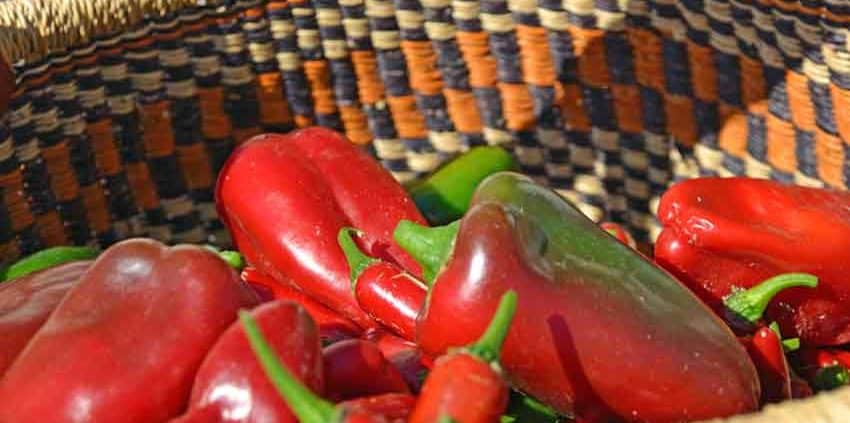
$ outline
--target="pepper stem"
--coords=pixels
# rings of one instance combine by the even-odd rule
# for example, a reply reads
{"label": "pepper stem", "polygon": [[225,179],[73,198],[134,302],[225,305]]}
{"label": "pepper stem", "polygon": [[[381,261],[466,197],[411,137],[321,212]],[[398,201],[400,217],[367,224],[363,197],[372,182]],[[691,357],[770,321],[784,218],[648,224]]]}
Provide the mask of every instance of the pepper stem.
{"label": "pepper stem", "polygon": [[412,256],[423,267],[423,279],[430,286],[443,266],[447,261],[453,249],[455,240],[460,224],[460,219],[444,226],[430,227],[418,224],[411,221],[401,220],[395,228],[393,236],[398,245]]}
{"label": "pepper stem", "polygon": [[246,310],[239,310],[239,317],[248,338],[251,348],[258,359],[265,373],[297,418],[304,423],[331,423],[339,420],[338,411],[333,405],[317,396],[295,378],[292,374],[278,359],[271,346],[267,343],[253,317]]}
{"label": "pepper stem", "polygon": [[42,250],[21,259],[0,272],[0,281],[3,281],[22,277],[32,273],[63,264],[74,261],[87,260],[92,259],[98,256],[99,250],[91,247],[81,246],[59,246]]}
{"label": "pepper stem", "polygon": [[850,384],[850,373],[847,368],[839,364],[825,367],[818,370],[813,381],[813,385],[820,390],[829,390]]}
{"label": "pepper stem", "polygon": [[788,273],[772,277],[751,288],[733,293],[724,299],[724,304],[728,310],[738,317],[749,323],[755,323],[761,318],[770,301],[782,290],[793,287],[816,287],[818,283],[818,278],[814,275],[803,273]]}
{"label": "pepper stem", "polygon": [[220,257],[230,267],[237,271],[241,271],[245,266],[245,262],[243,257],[238,251],[226,250],[221,250],[216,247],[212,245],[205,245],[204,248],[214,253]]}
{"label": "pepper stem", "polygon": [[481,337],[473,344],[467,347],[467,352],[491,363],[498,361],[501,349],[506,337],[516,311],[517,303],[517,295],[515,291],[509,290],[502,296],[497,309],[489,325]]}
{"label": "pepper stem", "polygon": [[338,242],[344,253],[350,269],[351,286],[353,290],[357,283],[359,276],[371,265],[380,261],[368,256],[362,252],[353,239],[352,234],[361,234],[362,232],[354,228],[346,227],[340,230],[338,234]]}

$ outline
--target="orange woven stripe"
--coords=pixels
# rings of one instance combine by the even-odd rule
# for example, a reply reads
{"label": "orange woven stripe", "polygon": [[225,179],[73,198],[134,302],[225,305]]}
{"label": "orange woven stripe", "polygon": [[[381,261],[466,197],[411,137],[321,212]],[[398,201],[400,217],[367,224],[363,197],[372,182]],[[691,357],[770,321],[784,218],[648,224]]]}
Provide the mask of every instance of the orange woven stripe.
{"label": "orange woven stripe", "polygon": [[310,85],[316,113],[326,115],[335,113],[337,109],[334,98],[327,62],[323,60],[310,60],[304,62],[304,70]]}
{"label": "orange woven stripe", "polygon": [[101,233],[107,230],[111,224],[111,220],[104,193],[102,188],[97,183],[81,188],[82,200],[86,210],[89,226],[97,233]]}
{"label": "orange woven stripe", "polygon": [[482,131],[482,124],[475,98],[472,92],[452,89],[446,89],[444,92],[447,103],[448,112],[457,130],[466,133],[473,133]]}
{"label": "orange woven stripe", "polygon": [[168,111],[169,107],[169,103],[166,99],[158,102],[141,106],[141,118],[143,130],[143,140],[146,150],[146,154],[150,157],[161,157],[169,155],[174,152],[175,144],[174,135],[172,128],[170,115]]}
{"label": "orange woven stripe", "polygon": [[771,113],[766,113],[767,161],[778,169],[787,172],[794,172],[797,168],[795,134],[794,128],[791,123],[780,118]]}
{"label": "orange woven stripe", "polygon": [[456,39],[460,50],[469,70],[470,83],[473,88],[495,87],[497,83],[497,67],[495,59],[489,54],[488,36],[486,32],[468,32],[460,31],[456,33]]}
{"label": "orange woven stripe", "polygon": [[365,144],[371,141],[373,136],[368,126],[368,122],[365,113],[357,106],[340,106],[340,114],[345,130],[346,135],[350,140],[356,144]]}
{"label": "orange woven stripe", "polygon": [[793,71],[787,71],[786,76],[788,99],[793,123],[805,130],[813,131],[816,128],[814,107],[810,97],[807,82],[807,78],[803,75]]}
{"label": "orange woven stripe", "polygon": [[21,254],[18,248],[17,242],[16,238],[9,241],[1,244],[0,245],[0,257],[2,257],[2,262],[7,264],[12,263],[20,258]]}
{"label": "orange woven stripe", "polygon": [[696,97],[704,101],[709,102],[716,101],[718,97],[716,84],[717,78],[713,55],[714,50],[709,47],[700,45],[689,40],[687,43],[687,49],[689,57],[689,63],[693,82],[692,88]]}
{"label": "orange woven stripe", "polygon": [[288,104],[285,99],[280,73],[276,71],[274,72],[264,73],[257,76],[258,90],[258,97],[260,109],[260,120],[263,124],[270,125],[279,125],[292,123],[292,119]]}
{"label": "orange woven stripe", "polygon": [[766,85],[764,76],[762,63],[749,58],[745,56],[740,56],[741,72],[741,76],[742,98],[745,104],[749,104],[767,98]]}
{"label": "orange woven stripe", "polygon": [[440,93],[443,85],[440,73],[437,67],[437,57],[433,50],[429,40],[419,41],[403,40],[401,43],[401,49],[405,56],[410,74],[410,84],[413,89],[420,93],[428,95],[435,95]]}
{"label": "orange woven stripe", "polygon": [[374,52],[370,50],[368,51],[355,51],[351,52],[351,56],[357,81],[358,91],[361,103],[371,105],[383,99],[385,94],[384,90],[384,86],[377,69],[377,60]]}
{"label": "orange woven stripe", "polygon": [[144,37],[134,41],[130,41],[125,43],[126,48],[131,49],[142,49],[152,45],[154,41],[154,37]]}
{"label": "orange woven stripe", "polygon": [[212,187],[213,183],[213,177],[207,154],[203,143],[195,143],[190,145],[177,147],[177,156],[185,180],[187,185],[190,190],[200,189]]}
{"label": "orange woven stripe", "polygon": [[0,185],[3,189],[3,201],[9,214],[13,230],[17,232],[33,224],[34,218],[29,207],[27,200],[23,194],[23,178],[20,170],[16,169],[7,174],[0,175]]}
{"label": "orange woven stripe", "polygon": [[243,15],[248,18],[258,18],[264,16],[264,12],[265,12],[262,6],[257,6],[250,8],[246,9],[243,11]]}
{"label": "orange woven stripe", "polygon": [[151,179],[148,166],[142,161],[137,163],[128,163],[126,166],[126,172],[130,186],[137,204],[138,204],[144,209],[153,209],[159,206],[159,198]]}
{"label": "orange woven stripe", "polygon": [[536,123],[534,114],[533,99],[527,87],[524,83],[517,84],[507,83],[499,83],[498,86],[502,96],[502,103],[505,117],[508,129],[516,131],[533,129]]}
{"label": "orange woven stripe", "polygon": [[289,6],[289,1],[285,0],[270,0],[266,6],[267,10],[278,10],[282,9],[290,7]]}
{"label": "orange woven stripe", "polygon": [[79,185],[70,162],[70,153],[65,142],[61,142],[41,150],[50,178],[51,188],[57,200],[61,202],[69,201],[79,196]]}
{"label": "orange woven stripe", "polygon": [[586,112],[583,106],[583,99],[581,89],[578,85],[570,84],[562,84],[563,95],[560,106],[563,120],[568,128],[583,131],[589,131],[591,126],[589,117]]}
{"label": "orange woven stripe", "polygon": [[844,155],[842,141],[837,137],[817,129],[815,133],[816,154],[818,163],[818,171],[822,180],[832,186],[840,188],[846,188],[843,176]]}
{"label": "orange woven stripe", "polygon": [[219,86],[211,88],[198,88],[202,126],[202,133],[206,138],[217,139],[221,139],[230,136],[232,132],[231,122],[223,108],[224,95],[222,87]]}
{"label": "orange woven stripe", "polygon": [[63,245],[68,245],[69,241],[65,233],[63,224],[57,211],[51,210],[46,213],[37,217],[36,219],[36,223],[40,237],[47,247],[51,247]]}
{"label": "orange woven stripe", "polygon": [[670,133],[677,138],[678,141],[687,146],[692,146],[696,144],[698,137],[697,125],[695,119],[693,102],[690,98],[676,95],[667,95],[665,98],[665,113],[667,117],[667,126]]}
{"label": "orange woven stripe", "polygon": [[547,36],[547,29],[538,26],[516,25],[516,33],[521,53],[522,69],[525,82],[531,84],[539,86],[553,86],[556,81],[556,72],[551,58]]}
{"label": "orange woven stripe", "polygon": [[308,127],[313,125],[313,119],[308,116],[300,115],[296,115],[294,121],[295,119],[295,123],[296,127],[301,128]]}
{"label": "orange woven stripe", "polygon": [[747,142],[748,128],[747,115],[742,113],[735,113],[728,116],[724,121],[718,135],[718,142],[721,149],[737,157],[742,158],[747,154]]}
{"label": "orange woven stripe", "polygon": [[258,127],[251,127],[247,128],[233,128],[233,136],[235,141],[237,145],[243,143],[253,137],[262,133],[262,129]]}
{"label": "orange woven stripe", "polygon": [[619,126],[623,131],[636,133],[643,131],[642,118],[642,112],[639,89],[634,85],[627,85],[615,84],[611,86],[614,102],[615,113]]}
{"label": "orange woven stripe", "polygon": [[87,124],[86,131],[91,143],[95,156],[96,167],[105,175],[114,175],[121,171],[121,163],[120,156],[115,144],[112,127],[112,123],[109,118],[105,118],[96,122]]}
{"label": "orange woven stripe", "polygon": [[601,88],[607,88],[610,83],[610,78],[607,64],[603,38],[604,30],[594,29],[587,29],[570,26],[569,31],[573,38],[573,42],[574,50],[579,58],[578,65],[578,73],[581,80],[588,85]]}
{"label": "orange woven stripe", "polygon": [[176,27],[166,32],[157,33],[156,32],[154,36],[156,40],[161,41],[169,41],[176,40],[183,37],[183,31],[181,27]]}
{"label": "orange woven stripe", "polygon": [[664,79],[663,64],[661,60],[657,60],[662,56],[662,49],[661,38],[649,31],[641,29],[629,29],[628,33],[634,52],[635,75],[638,83],[655,89],[663,92],[665,88]]}
{"label": "orange woven stripe", "polygon": [[[830,84],[830,88],[833,105],[833,109],[838,113],[845,113],[845,117],[847,112],[850,111],[850,90],[844,90],[834,84]],[[837,129],[838,133],[845,141],[850,142],[850,118],[836,118]]]}
{"label": "orange woven stripe", "polygon": [[427,136],[427,133],[423,116],[419,112],[413,95],[408,96],[394,97],[388,97],[388,102],[398,133],[401,138],[423,138]]}

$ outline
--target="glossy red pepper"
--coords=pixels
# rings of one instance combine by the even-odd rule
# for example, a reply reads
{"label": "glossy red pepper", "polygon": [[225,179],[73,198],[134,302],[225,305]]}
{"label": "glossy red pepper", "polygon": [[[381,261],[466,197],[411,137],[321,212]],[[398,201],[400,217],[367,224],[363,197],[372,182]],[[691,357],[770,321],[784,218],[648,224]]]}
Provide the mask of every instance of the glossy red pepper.
{"label": "glossy red pepper", "polygon": [[391,393],[367,397],[359,398],[343,402],[341,405],[345,407],[358,408],[374,415],[380,416],[388,423],[405,423],[407,420],[415,405],[416,398],[409,394]]}
{"label": "glossy red pepper", "polygon": [[[297,379],[277,358],[274,351],[265,339],[259,327],[247,312],[240,312],[240,319],[256,357],[268,378],[281,396],[301,423],[385,423],[390,420],[379,412],[385,408],[372,401],[365,402],[361,400],[346,402],[335,406],[319,397]],[[385,403],[405,405],[393,398]]]}
{"label": "glossy red pepper", "polygon": [[408,386],[414,393],[418,393],[426,375],[433,366],[433,359],[427,357],[415,343],[406,340],[381,329],[373,329],[364,333],[363,338],[376,344],[384,356],[394,367],[398,369]]}
{"label": "glossy red pepper", "polygon": [[635,240],[631,234],[624,228],[620,225],[612,222],[600,222],[599,227],[604,230],[613,236],[618,240],[631,248],[636,249],[637,245]]}
{"label": "glossy red pepper", "polygon": [[[237,421],[247,423],[276,423],[297,422],[296,418],[278,395],[274,387],[266,378],[263,370],[255,359],[242,325],[236,322],[227,329],[208,353],[196,375],[191,396],[189,410],[183,420],[213,415],[218,418],[211,421]],[[324,390],[321,347],[317,327],[303,307],[292,301],[276,300],[253,309],[250,313],[264,333],[268,333],[267,340],[274,349],[277,358],[289,368],[295,377],[313,390],[320,392]]]}
{"label": "glossy red pepper", "polygon": [[242,279],[249,283],[258,293],[261,298],[288,300],[294,301],[301,305],[309,314],[318,326],[321,337],[324,343],[332,343],[345,339],[359,337],[363,330],[352,321],[342,316],[293,287],[260,273],[257,269],[249,267],[243,270],[241,274]]}
{"label": "glossy red pepper", "polygon": [[49,316],[70,289],[91,265],[93,261],[77,261],[57,266],[19,278],[0,283],[0,350],[0,378],[37,331],[47,320]]}
{"label": "glossy red pepper", "polygon": [[745,338],[743,342],[759,374],[762,391],[761,396],[763,403],[775,403],[790,399],[792,394],[790,372],[781,340],[778,334],[769,327],[762,326],[750,337]]}
{"label": "glossy red pepper", "polygon": [[513,386],[566,415],[610,417],[636,422],[675,422],[721,417],[757,410],[760,394],[758,376],[745,350],[728,327],[686,288],[635,251],[618,242],[555,193],[518,174],[502,173],[490,177],[478,187],[471,208],[462,220],[456,237],[439,234],[443,241],[424,243],[427,248],[418,249],[419,239],[441,229],[404,224],[397,229],[397,238],[412,251],[424,250],[429,258],[443,255],[431,246],[439,244],[451,246],[447,262],[422,260],[438,274],[430,290],[428,302],[419,319],[417,341],[427,354],[438,355],[453,345],[467,344],[485,325],[483,318],[506,289],[516,290],[519,297],[517,316],[502,353],[502,365]]}
{"label": "glossy red pepper", "polygon": [[712,307],[720,308],[722,300],[736,288],[746,288],[775,275],[792,272],[805,272],[817,276],[821,283],[817,289],[790,289],[779,294],[767,309],[768,320],[779,322],[783,334],[799,337],[805,345],[832,345],[850,342],[850,284],[846,278],[850,268],[850,192],[783,185],[773,181],[743,178],[697,178],[677,183],[664,194],[659,205],[658,216],[664,227],[655,245],[655,258],[660,264],[673,273]]}
{"label": "glossy red pepper", "polygon": [[358,305],[372,318],[404,339],[413,340],[415,336],[416,319],[425,301],[427,290],[424,284],[402,269],[391,263],[366,256],[359,248],[351,237],[355,229],[345,228],[339,232],[338,241],[345,254],[351,273],[352,288]]}
{"label": "glossy red pepper", "polygon": [[256,305],[256,296],[221,259],[203,248],[188,246],[167,247],[153,240],[133,239],[112,246],[100,256],[54,311],[0,381],[0,421],[54,423],[103,421],[142,422],[162,422],[179,414],[186,406],[195,373],[209,350],[224,330],[235,320],[238,308]]}
{"label": "glossy red pepper", "polygon": [[337,401],[389,393],[402,393],[409,394],[410,390],[399,370],[386,359],[376,344],[366,340],[350,339],[335,343],[324,348],[323,352],[324,372],[326,383],[325,397],[333,401]]}
{"label": "glossy red pepper", "polygon": [[442,419],[450,419],[458,423],[497,423],[507,407],[509,396],[509,388],[498,367],[499,354],[516,311],[517,298],[515,292],[510,291],[503,295],[489,326],[480,338],[473,344],[438,358],[433,369],[426,379],[416,405],[410,417],[409,423],[429,423],[438,422]]}

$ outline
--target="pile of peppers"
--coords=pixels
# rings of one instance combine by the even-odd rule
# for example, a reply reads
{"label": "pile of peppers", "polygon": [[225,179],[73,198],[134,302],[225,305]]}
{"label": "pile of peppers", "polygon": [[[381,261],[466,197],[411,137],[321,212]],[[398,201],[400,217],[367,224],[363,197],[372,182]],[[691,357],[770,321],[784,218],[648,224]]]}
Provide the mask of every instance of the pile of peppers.
{"label": "pile of peppers", "polygon": [[850,194],[742,178],[704,178],[678,182],[663,196],[658,212],[663,228],[652,257],[635,250],[635,240],[615,222],[593,223],[561,195],[518,173],[511,154],[498,147],[475,147],[411,186],[401,186],[366,151],[326,128],[309,128],[286,134],[261,135],[239,146],[224,165],[216,187],[216,206],[234,241],[234,252],[198,245],[166,246],[148,238],[129,239],[100,252],[83,246],[48,249],[3,269],[0,289],[0,422],[305,422],[521,423],[526,422],[690,422],[758,411],[764,404],[800,398],[850,383],[850,287],[841,279],[850,256]]}

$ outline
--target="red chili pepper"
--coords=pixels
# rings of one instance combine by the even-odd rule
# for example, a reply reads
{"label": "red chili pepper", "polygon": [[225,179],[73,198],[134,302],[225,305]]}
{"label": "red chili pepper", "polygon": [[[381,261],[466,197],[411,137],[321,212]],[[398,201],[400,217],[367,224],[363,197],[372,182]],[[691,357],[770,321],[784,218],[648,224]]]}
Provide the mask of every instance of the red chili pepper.
{"label": "red chili pepper", "polygon": [[[281,401],[274,387],[268,380],[259,364],[253,357],[253,353],[242,325],[236,322],[225,331],[209,352],[196,375],[186,419],[191,419],[193,415],[218,416],[211,421],[271,421],[279,423],[298,422],[285,403]],[[324,388],[321,347],[317,327],[304,308],[292,301],[277,300],[261,305],[249,312],[268,337],[267,341],[273,346],[277,358],[289,368],[296,378],[314,390],[322,392]]]}
{"label": "red chili pepper", "polygon": [[497,423],[507,407],[509,395],[509,388],[497,366],[500,352],[516,311],[517,297],[515,292],[509,290],[502,297],[490,324],[478,341],[471,345],[438,358],[433,369],[425,381],[419,398],[410,418],[409,423],[432,423],[448,418],[460,423]]}
{"label": "red chili pepper", "polygon": [[49,316],[71,288],[91,265],[93,261],[77,261],[57,266],[35,273],[5,282],[0,283],[0,350],[0,378],[6,370],[31,339],[47,320]]}
{"label": "red chili pepper", "polygon": [[850,352],[831,348],[803,348],[796,355],[797,367],[801,372],[803,377],[817,390],[828,390],[843,386],[850,384]]}
{"label": "red chili pepper", "polygon": [[338,242],[345,254],[351,273],[352,286],[357,303],[368,315],[403,338],[412,341],[415,335],[417,317],[427,295],[427,290],[425,285],[400,268],[393,264],[366,256],[358,247],[350,235],[356,230],[350,228],[343,228],[338,235]]}
{"label": "red chili pepper", "polygon": [[[385,423],[389,420],[383,415],[375,411],[383,409],[371,402],[365,405],[363,400],[347,402],[335,406],[319,397],[297,379],[277,358],[272,348],[264,338],[263,334],[249,314],[243,311],[239,316],[255,355],[266,375],[281,396],[301,423]],[[395,399],[387,402],[397,402]]]}
{"label": "red chili pepper", "polygon": [[698,178],[677,183],[666,192],[660,202],[658,215],[664,227],[656,243],[655,254],[657,261],[686,284],[706,302],[717,309],[722,307],[722,300],[737,288],[748,288],[775,275],[792,272],[805,272],[817,276],[821,283],[817,289],[789,289],[780,293],[767,309],[768,320],[778,322],[783,333],[800,338],[805,345],[834,345],[850,342],[850,282],[846,279],[850,266],[850,192],[786,185],[766,180],[742,178]]}
{"label": "red chili pepper", "polygon": [[371,255],[390,258],[417,275],[420,269],[392,242],[391,233],[398,221],[404,219],[425,222],[406,192],[378,162],[340,136],[326,129],[314,128],[283,135],[264,135],[253,138],[236,149],[221,170],[216,190],[216,202],[219,214],[232,235],[234,242],[250,264],[277,280],[289,281],[308,295],[365,328],[374,327],[374,322],[360,310],[353,298],[349,281],[349,270],[343,253],[337,244],[337,235],[344,226],[355,226],[365,230],[364,242]]}
{"label": "red chili pepper", "polygon": [[416,344],[405,340],[384,330],[377,329],[373,329],[364,333],[363,338],[376,344],[385,358],[400,372],[403,378],[412,392],[417,393],[420,391],[422,383],[429,370],[433,365],[433,360],[425,355]]}
{"label": "red chili pepper", "polygon": [[322,340],[326,343],[333,343],[344,339],[355,338],[361,335],[362,329],[350,320],[338,314],[296,289],[259,272],[256,268],[249,268],[243,270],[241,274],[242,279],[249,283],[260,295],[272,299],[282,299],[294,301],[301,305],[311,316],[318,326]]}
{"label": "red chili pepper", "polygon": [[802,287],[815,288],[818,284],[818,278],[810,274],[798,273],[789,273],[772,277],[747,289],[735,291],[723,299],[723,305],[725,309],[722,315],[733,329],[746,333],[750,333],[764,325],[758,323],[762,321],[764,313],[772,299],[781,292],[787,289]]}
{"label": "red chili pepper", "polygon": [[357,339],[350,339],[335,343],[325,348],[323,352],[324,372],[326,383],[325,397],[331,400],[336,401],[387,393],[410,393],[410,389],[397,368],[392,365],[383,355],[377,345],[369,341]]}
{"label": "red chili pepper", "polygon": [[405,423],[416,403],[416,398],[410,394],[392,393],[350,400],[342,403],[343,407],[354,407],[382,417],[389,423]]}
{"label": "red chili pepper", "polygon": [[0,381],[0,422],[61,422],[164,421],[183,412],[190,393],[194,376],[202,361],[221,333],[235,320],[238,308],[256,305],[256,296],[220,258],[204,248],[184,245],[169,248],[153,240],[133,239],[116,244],[106,250],[65,297]]}
{"label": "red chili pepper", "polygon": [[777,333],[769,327],[762,326],[751,337],[745,338],[743,342],[758,372],[761,386],[761,398],[763,403],[771,403],[780,402],[791,398],[791,385],[790,372],[781,340]]}
{"label": "red chili pepper", "polygon": [[612,222],[602,222],[598,225],[604,230],[613,236],[619,241],[631,248],[636,249],[637,245],[635,240],[631,234],[620,225]]}

